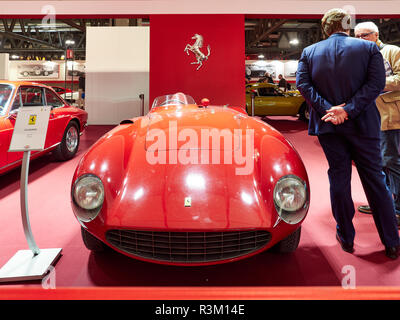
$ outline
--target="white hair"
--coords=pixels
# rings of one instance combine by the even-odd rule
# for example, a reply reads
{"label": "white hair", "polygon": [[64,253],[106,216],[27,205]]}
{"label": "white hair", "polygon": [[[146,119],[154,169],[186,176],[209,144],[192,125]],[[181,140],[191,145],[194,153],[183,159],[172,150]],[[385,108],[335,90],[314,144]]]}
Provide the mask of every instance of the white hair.
{"label": "white hair", "polygon": [[368,22],[362,22],[356,25],[354,29],[355,32],[360,29],[366,29],[374,32],[379,33],[379,30],[377,26],[374,22],[370,21],[366,21]]}

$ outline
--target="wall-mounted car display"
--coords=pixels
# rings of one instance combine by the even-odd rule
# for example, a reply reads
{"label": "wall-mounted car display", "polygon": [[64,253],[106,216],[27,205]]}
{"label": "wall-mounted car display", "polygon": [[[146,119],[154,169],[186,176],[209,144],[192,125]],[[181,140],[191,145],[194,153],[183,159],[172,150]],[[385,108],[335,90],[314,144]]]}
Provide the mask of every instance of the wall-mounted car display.
{"label": "wall-mounted car display", "polygon": [[68,70],[67,74],[69,75],[67,76],[71,76],[78,77],[84,75],[85,73],[84,71],[74,70]]}
{"label": "wall-mounted car display", "polygon": [[32,152],[32,159],[37,157],[45,153],[52,151],[57,160],[67,160],[73,157],[76,153],[79,146],[80,136],[86,127],[88,117],[87,112],[75,107],[69,105],[50,87],[36,83],[30,82],[20,82],[0,81],[0,174],[12,169],[20,165],[22,161],[22,152],[8,152],[18,112],[20,108],[29,107],[51,106],[51,110],[44,150]]}
{"label": "wall-mounted car display", "polygon": [[276,78],[277,76],[276,66],[274,64],[268,63],[261,64],[257,63],[253,63],[251,64],[247,64],[246,67],[246,76],[247,76],[251,78],[260,78],[264,76],[266,72],[268,72],[272,78]]}
{"label": "wall-mounted car display", "polygon": [[48,78],[58,78],[59,74],[59,64],[54,62],[46,61],[42,63],[36,63],[21,61],[17,66],[17,79],[25,79]]}
{"label": "wall-mounted car display", "polygon": [[298,116],[300,120],[307,121],[309,120],[309,107],[300,93],[296,90],[285,92],[280,89],[277,85],[268,83],[255,83],[246,85],[246,110],[250,116],[252,113],[252,108],[251,104],[252,94],[254,94],[254,116],[272,116],[276,115],[283,116],[285,115],[290,116]]}
{"label": "wall-mounted car display", "polygon": [[174,265],[208,265],[230,262],[252,256],[271,248],[279,252],[293,252],[299,245],[301,225],[305,218],[309,207],[309,183],[307,173],[300,157],[291,144],[276,130],[262,121],[248,116],[242,108],[212,106],[205,100],[199,105],[189,96],[180,93],[156,98],[150,111],[146,116],[123,121],[97,141],[82,158],[75,171],[71,187],[71,200],[73,211],[79,223],[84,244],[92,251],[102,251],[108,247],[130,257],[149,262]]}
{"label": "wall-mounted car display", "polygon": [[67,80],[72,80],[72,77],[74,80],[78,80],[79,77],[84,75],[85,73],[85,61],[67,61],[66,65],[67,71]]}

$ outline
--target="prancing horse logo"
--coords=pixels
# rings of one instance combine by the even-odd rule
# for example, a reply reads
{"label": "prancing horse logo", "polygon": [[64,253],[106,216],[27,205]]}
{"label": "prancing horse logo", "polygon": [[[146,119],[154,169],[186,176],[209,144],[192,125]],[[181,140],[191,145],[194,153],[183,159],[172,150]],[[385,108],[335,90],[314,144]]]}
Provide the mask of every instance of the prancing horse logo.
{"label": "prancing horse logo", "polygon": [[207,60],[210,54],[210,47],[208,44],[207,48],[208,52],[206,56],[200,49],[202,48],[203,44],[203,38],[200,34],[196,34],[191,38],[196,40],[193,45],[187,44],[184,50],[187,54],[188,56],[189,54],[188,50],[194,53],[197,60],[196,62],[192,62],[191,64],[198,64],[198,66],[196,70],[199,70],[202,65],[204,60]]}

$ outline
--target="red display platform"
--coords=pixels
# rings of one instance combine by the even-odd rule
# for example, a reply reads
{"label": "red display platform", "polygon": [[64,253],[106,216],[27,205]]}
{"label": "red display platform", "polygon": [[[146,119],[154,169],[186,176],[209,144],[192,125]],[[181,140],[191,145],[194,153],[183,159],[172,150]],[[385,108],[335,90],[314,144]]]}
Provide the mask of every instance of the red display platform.
{"label": "red display platform", "polygon": [[151,287],[123,288],[117,287],[103,288],[68,288],[52,289],[30,288],[11,288],[0,291],[0,300],[396,300],[400,299],[400,288],[394,287],[370,287],[351,289],[344,289],[340,287],[204,287],[200,288],[190,287]]}

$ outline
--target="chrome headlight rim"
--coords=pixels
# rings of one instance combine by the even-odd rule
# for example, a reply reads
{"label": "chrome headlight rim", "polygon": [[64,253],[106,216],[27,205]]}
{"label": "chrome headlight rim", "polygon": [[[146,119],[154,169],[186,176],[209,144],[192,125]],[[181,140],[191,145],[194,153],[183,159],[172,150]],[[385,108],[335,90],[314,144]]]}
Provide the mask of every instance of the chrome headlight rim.
{"label": "chrome headlight rim", "polygon": [[[273,199],[276,210],[280,219],[286,223],[292,225],[300,223],[305,217],[308,211],[309,205],[309,190],[307,184],[304,180],[297,176],[292,174],[290,174],[281,177],[275,185],[273,192]],[[286,210],[280,206],[276,199],[277,190],[280,186],[283,180],[287,180],[288,179],[293,179],[301,183],[304,189],[304,201],[300,207],[296,209],[292,210]]]}
{"label": "chrome headlight rim", "polygon": [[[104,203],[105,195],[104,185],[101,179],[97,175],[93,174],[83,174],[76,179],[71,189],[71,198],[75,215],[79,221],[84,222],[88,222],[92,221],[97,217],[100,212],[102,208]],[[78,185],[82,180],[87,178],[91,178],[98,181],[102,191],[101,202],[97,207],[89,209],[82,207],[77,201],[75,197],[75,192]]]}

